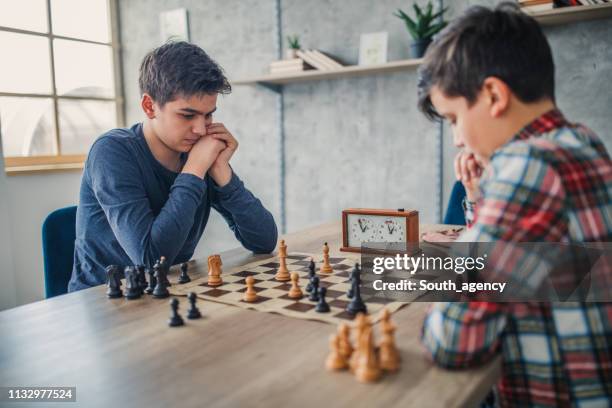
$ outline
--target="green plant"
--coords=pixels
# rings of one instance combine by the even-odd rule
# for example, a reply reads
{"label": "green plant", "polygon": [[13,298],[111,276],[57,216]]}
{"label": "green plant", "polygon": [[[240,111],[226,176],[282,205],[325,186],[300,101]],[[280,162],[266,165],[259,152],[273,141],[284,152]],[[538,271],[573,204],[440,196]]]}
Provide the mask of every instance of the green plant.
{"label": "green plant", "polygon": [[443,21],[434,24],[434,20],[442,16],[447,9],[446,7],[434,14],[432,2],[428,1],[425,12],[415,3],[413,6],[416,17],[415,21],[399,8],[393,15],[403,20],[410,34],[413,38],[415,40],[429,39],[444,28],[448,23]]}
{"label": "green plant", "polygon": [[287,36],[287,38],[290,50],[291,49],[298,50],[302,47],[301,46],[299,42],[299,38],[298,35],[294,35],[292,36]]}

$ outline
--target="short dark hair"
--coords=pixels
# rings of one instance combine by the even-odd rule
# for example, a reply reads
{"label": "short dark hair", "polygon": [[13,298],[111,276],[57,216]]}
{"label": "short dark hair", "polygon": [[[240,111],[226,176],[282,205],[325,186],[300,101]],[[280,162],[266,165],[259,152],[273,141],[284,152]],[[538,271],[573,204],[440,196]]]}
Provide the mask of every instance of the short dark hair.
{"label": "short dark hair", "polygon": [[153,100],[162,106],[180,96],[185,97],[207,94],[227,94],[231,92],[231,86],[222,69],[217,63],[208,56],[204,50],[196,45],[182,41],[178,42],[168,42],[148,53],[143,59],[139,72],[139,84],[141,95],[145,93],[149,94]]}
{"label": "short dark hair", "polygon": [[445,95],[453,97],[460,96],[465,97],[470,105],[474,102],[486,77],[494,76],[504,81],[518,98],[525,103],[538,101],[547,97],[554,101],[554,64],[549,44],[538,23],[521,11],[515,3],[500,3],[494,10],[479,6],[471,7],[461,16],[449,24],[433,42],[426,52],[423,63],[419,69],[418,89],[419,93],[418,107],[431,121],[442,118],[432,105],[430,97],[431,88],[436,85]]}

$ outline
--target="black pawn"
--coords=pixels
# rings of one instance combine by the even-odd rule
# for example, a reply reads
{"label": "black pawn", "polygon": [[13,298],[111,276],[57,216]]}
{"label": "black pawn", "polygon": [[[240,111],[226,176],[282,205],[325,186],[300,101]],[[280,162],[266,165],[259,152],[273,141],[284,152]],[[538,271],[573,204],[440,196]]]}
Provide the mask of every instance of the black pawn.
{"label": "black pawn", "polygon": [[169,326],[171,327],[175,327],[184,325],[184,321],[182,317],[178,314],[179,301],[175,298],[173,298],[170,302],[171,307],[172,311],[172,314],[168,322]]}
{"label": "black pawn", "polygon": [[312,291],[312,286],[311,281],[314,276],[316,276],[315,271],[315,264],[313,259],[311,257],[310,262],[308,268],[309,272],[308,273],[309,282],[306,287],[305,289],[308,294]]}
{"label": "black pawn", "polygon": [[199,310],[196,305],[197,296],[194,292],[190,292],[188,296],[188,300],[189,300],[191,306],[189,310],[187,315],[188,319],[196,319],[201,318],[201,314]]}
{"label": "black pawn", "polygon": [[311,289],[309,299],[311,301],[318,301],[319,299],[318,293],[319,291],[319,278],[318,276],[314,276],[310,279]]}
{"label": "black pawn", "polygon": [[170,295],[167,287],[165,275],[165,269],[158,264],[154,266],[155,273],[156,285],[152,293],[154,298],[166,298]]}
{"label": "black pawn", "polygon": [[187,263],[182,263],[180,267],[181,273],[178,280],[178,283],[181,284],[187,283],[191,281],[191,280],[188,274],[187,275],[188,265]]}
{"label": "black pawn", "polygon": [[150,268],[147,271],[149,275],[149,280],[148,287],[144,291],[148,294],[152,294],[157,283],[157,281],[155,277],[155,273],[154,269]]}
{"label": "black pawn", "polygon": [[316,306],[315,311],[319,313],[326,313],[330,312],[330,308],[325,298],[327,289],[328,288],[322,287],[318,290],[319,292],[319,300]]}
{"label": "black pawn", "polygon": [[147,288],[148,282],[147,284],[146,274],[146,270],[144,266],[143,265],[139,265],[135,267],[138,272],[137,277],[138,275],[138,280],[140,285],[141,293],[144,293]]}
{"label": "black pawn", "polygon": [[116,265],[111,265],[106,268],[107,278],[107,298],[120,298],[124,295],[121,289],[121,282],[119,274],[119,267]]}
{"label": "black pawn", "polygon": [[133,267],[127,266],[124,271],[126,284],[126,288],[125,297],[129,300],[140,298],[142,294],[137,270]]}

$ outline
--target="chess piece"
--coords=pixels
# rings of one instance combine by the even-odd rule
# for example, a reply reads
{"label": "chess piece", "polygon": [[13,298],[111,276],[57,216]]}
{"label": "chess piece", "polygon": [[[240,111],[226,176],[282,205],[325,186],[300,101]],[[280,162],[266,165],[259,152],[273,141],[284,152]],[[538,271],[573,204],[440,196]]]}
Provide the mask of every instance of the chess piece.
{"label": "chess piece", "polygon": [[178,283],[180,284],[184,284],[190,282],[191,280],[188,274],[187,275],[188,265],[185,261],[185,263],[182,263],[180,267],[181,273],[178,279]]}
{"label": "chess piece", "polygon": [[208,257],[208,285],[214,287],[222,285],[223,281],[221,277],[222,271],[221,267],[222,263],[220,255],[216,254],[217,255],[212,255]]}
{"label": "chess piece", "polygon": [[323,252],[323,263],[320,269],[320,273],[323,274],[329,274],[333,272],[333,270],[330,264],[329,259],[329,250],[328,243],[326,242],[324,243]]}
{"label": "chess piece", "polygon": [[339,351],[344,357],[347,361],[351,356],[353,352],[353,347],[350,341],[350,329],[348,325],[344,323],[339,325],[337,334],[339,339]]}
{"label": "chess piece", "polygon": [[308,268],[309,272],[308,273],[308,280],[309,282],[306,287],[306,292],[310,293],[312,290],[311,280],[315,275],[315,263],[313,259],[314,258],[310,258],[310,262]]}
{"label": "chess piece", "polygon": [[327,313],[331,310],[325,299],[327,288],[323,287],[321,287],[318,291],[319,299],[315,309],[316,312],[321,313]]}
{"label": "chess piece", "polygon": [[140,281],[138,278],[138,272],[135,267],[127,266],[124,271],[126,286],[126,290],[125,295],[126,299],[131,300],[135,299],[140,298],[142,294],[141,290]]}
{"label": "chess piece", "polygon": [[281,240],[279,246],[279,258],[286,258],[287,256],[287,245],[286,245],[284,240]]}
{"label": "chess piece", "polygon": [[156,285],[152,293],[154,298],[166,298],[170,296],[169,292],[167,288],[167,279],[165,276],[165,269],[161,263],[156,263],[154,266]]}
{"label": "chess piece", "polygon": [[120,271],[118,265],[111,265],[106,268],[107,280],[107,291],[106,293],[108,298],[120,298],[124,295],[121,289],[121,282],[119,274]]}
{"label": "chess piece", "polygon": [[296,272],[292,272],[291,275],[292,286],[290,290],[289,289],[288,297],[292,299],[300,299],[303,297],[303,293],[298,284],[299,276],[300,275]]}
{"label": "chess piece", "polygon": [[340,340],[338,334],[332,334],[330,337],[330,353],[327,358],[325,364],[327,370],[332,371],[339,371],[348,368],[348,363],[346,359],[340,351]]}
{"label": "chess piece", "polygon": [[190,292],[187,297],[190,303],[190,308],[187,315],[188,319],[197,319],[201,317],[201,314],[199,310],[196,305],[197,297],[195,293],[194,292]]}
{"label": "chess piece", "polygon": [[380,367],[384,370],[390,372],[396,372],[399,368],[401,359],[394,340],[395,325],[390,320],[390,313],[388,309],[384,308],[382,312],[381,323],[382,339],[379,348]]}
{"label": "chess piece", "polygon": [[169,280],[168,281],[168,276],[170,272],[170,266],[167,261],[165,256],[161,256],[159,262],[160,266],[164,271],[163,277],[164,277],[166,287],[172,286]]}
{"label": "chess piece", "polygon": [[146,271],[144,265],[137,265],[136,267],[138,280],[141,294],[144,294],[148,284],[146,278]]}
{"label": "chess piece", "polygon": [[355,372],[359,358],[360,349],[359,344],[360,346],[359,340],[367,328],[372,326],[367,315],[363,313],[360,313],[356,316],[355,321],[356,340],[357,342],[356,347],[353,351],[349,361],[349,367],[352,372]]}
{"label": "chess piece", "polygon": [[147,288],[145,289],[145,293],[150,294],[152,294],[156,285],[157,285],[157,281],[155,277],[155,270],[152,268],[148,268],[147,273],[148,271],[149,277],[149,282]]}
{"label": "chess piece", "polygon": [[382,373],[379,365],[374,346],[372,328],[367,326],[359,339],[359,354],[355,371],[355,375],[358,381],[365,383],[378,381]]}
{"label": "chess piece", "polygon": [[247,288],[244,294],[244,296],[243,301],[251,303],[256,301],[258,296],[254,288],[254,279],[252,276],[248,276],[245,280]]}
{"label": "chess piece", "polygon": [[310,281],[311,286],[311,290],[309,298],[310,301],[318,301],[319,299],[319,277],[317,276],[313,276]]}
{"label": "chess piece", "polygon": [[281,282],[290,281],[290,275],[286,263],[287,251],[287,247],[284,240],[281,240],[279,247],[279,261],[280,263],[279,268],[275,276],[276,280]]}
{"label": "chess piece", "polygon": [[351,274],[351,287],[348,292],[347,295],[351,301],[347,306],[346,311],[350,314],[355,315],[358,313],[367,313],[367,308],[361,297],[360,289],[361,279],[359,265],[357,262]]}
{"label": "chess piece", "polygon": [[170,318],[167,324],[171,327],[175,327],[184,325],[184,321],[180,315],[178,313],[179,301],[177,298],[173,298],[170,302],[172,313]]}

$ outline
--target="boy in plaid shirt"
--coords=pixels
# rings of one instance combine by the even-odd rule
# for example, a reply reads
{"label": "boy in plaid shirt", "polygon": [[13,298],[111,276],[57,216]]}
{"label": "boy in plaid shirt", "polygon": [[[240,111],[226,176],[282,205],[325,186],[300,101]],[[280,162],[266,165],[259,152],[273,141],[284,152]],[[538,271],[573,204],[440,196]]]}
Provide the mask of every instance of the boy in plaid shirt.
{"label": "boy in plaid shirt", "polygon": [[[456,176],[465,185],[467,195],[464,205],[469,229],[458,240],[467,242],[604,242],[612,239],[612,162],[602,142],[589,128],[568,121],[555,105],[554,84],[554,65],[549,45],[537,22],[519,11],[515,4],[503,3],[494,10],[476,6],[446,28],[430,47],[420,70],[419,107],[430,119],[443,118],[450,122],[456,146],[462,149],[455,161]],[[503,360],[502,377],[497,385],[495,403],[501,406],[612,407],[612,303],[524,303],[458,302],[434,304],[425,318],[422,341],[430,356],[437,364],[452,369],[485,362],[500,352]]]}

